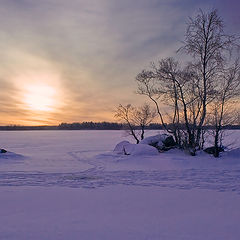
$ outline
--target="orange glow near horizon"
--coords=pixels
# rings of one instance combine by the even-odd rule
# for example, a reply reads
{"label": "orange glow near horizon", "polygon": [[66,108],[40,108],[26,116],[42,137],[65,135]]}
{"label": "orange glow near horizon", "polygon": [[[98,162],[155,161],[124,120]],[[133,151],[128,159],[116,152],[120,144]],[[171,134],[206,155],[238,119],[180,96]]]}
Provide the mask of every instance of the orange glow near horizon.
{"label": "orange glow near horizon", "polygon": [[8,119],[9,124],[32,125],[54,125],[55,123],[59,123],[57,115],[62,112],[62,107],[64,107],[64,92],[61,84],[61,80],[60,76],[58,72],[46,67],[39,67],[33,68],[29,67],[29,69],[23,69],[21,73],[16,75],[11,78],[15,91],[13,96],[12,96],[16,103],[15,104],[16,113],[11,116],[7,116],[8,112],[5,113],[6,117],[4,120]]}
{"label": "orange glow near horizon", "polygon": [[26,91],[24,94],[23,102],[24,104],[29,110],[34,111],[39,111],[50,112],[54,110],[57,106],[56,97],[56,90],[52,87],[48,85],[42,84],[34,84],[36,85],[31,85],[26,87]]}

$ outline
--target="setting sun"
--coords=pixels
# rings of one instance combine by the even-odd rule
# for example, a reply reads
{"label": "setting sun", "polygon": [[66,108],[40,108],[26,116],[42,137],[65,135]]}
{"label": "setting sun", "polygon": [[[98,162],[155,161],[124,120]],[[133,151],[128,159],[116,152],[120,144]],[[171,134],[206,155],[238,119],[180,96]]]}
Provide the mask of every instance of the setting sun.
{"label": "setting sun", "polygon": [[54,88],[48,85],[43,84],[40,84],[36,85],[31,85],[27,87],[26,92],[24,96],[24,102],[29,109],[29,110],[36,111],[51,111],[56,107],[56,103],[57,104],[55,99],[56,91]]}

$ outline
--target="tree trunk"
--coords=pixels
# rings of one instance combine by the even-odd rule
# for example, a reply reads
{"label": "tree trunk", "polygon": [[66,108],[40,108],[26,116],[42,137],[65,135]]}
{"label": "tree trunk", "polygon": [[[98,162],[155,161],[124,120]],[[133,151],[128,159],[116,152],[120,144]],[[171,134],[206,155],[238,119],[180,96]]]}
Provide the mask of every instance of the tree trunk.
{"label": "tree trunk", "polygon": [[144,138],[144,135],[145,131],[144,130],[144,126],[141,126],[141,140],[145,139]]}
{"label": "tree trunk", "polygon": [[215,147],[214,152],[214,157],[219,157],[219,128],[216,128],[216,130],[214,142],[214,149]]}

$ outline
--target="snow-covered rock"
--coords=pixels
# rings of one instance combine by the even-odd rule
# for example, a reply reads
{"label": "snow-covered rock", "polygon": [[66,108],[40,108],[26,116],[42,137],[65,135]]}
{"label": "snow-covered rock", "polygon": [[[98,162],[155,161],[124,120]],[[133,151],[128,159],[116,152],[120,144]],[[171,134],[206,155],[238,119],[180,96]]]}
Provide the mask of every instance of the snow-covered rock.
{"label": "snow-covered rock", "polygon": [[[203,150],[207,153],[210,154],[214,154],[215,152],[215,148],[216,147],[213,146],[209,147]],[[219,152],[224,152],[224,148],[222,147],[218,147]]]}
{"label": "snow-covered rock", "polygon": [[157,134],[159,135],[151,136],[147,137],[140,142],[140,144],[146,144],[155,147],[160,150],[167,150],[176,145],[176,144],[172,136],[167,134]]}
{"label": "snow-covered rock", "polygon": [[4,149],[0,149],[0,155],[2,153],[6,153],[8,151]]}
{"label": "snow-covered rock", "polygon": [[114,149],[113,151],[118,154],[126,154],[124,155],[128,154],[124,151],[127,151],[125,150],[126,146],[130,144],[131,143],[127,141],[123,141],[119,143],[118,143]]}
{"label": "snow-covered rock", "polygon": [[156,148],[149,145],[139,144],[131,144],[134,145],[134,146],[130,155],[157,155],[159,154],[158,150]]}
{"label": "snow-covered rock", "polygon": [[141,142],[140,140],[140,144],[156,145],[157,144],[160,142],[162,142],[170,135],[164,134],[160,134],[152,136],[151,136],[144,138]]}
{"label": "snow-covered rock", "polygon": [[157,149],[156,148],[149,145],[143,144],[132,144],[127,141],[123,141],[119,143],[118,143],[115,148],[114,151],[115,153],[125,155],[155,155],[159,154]]}

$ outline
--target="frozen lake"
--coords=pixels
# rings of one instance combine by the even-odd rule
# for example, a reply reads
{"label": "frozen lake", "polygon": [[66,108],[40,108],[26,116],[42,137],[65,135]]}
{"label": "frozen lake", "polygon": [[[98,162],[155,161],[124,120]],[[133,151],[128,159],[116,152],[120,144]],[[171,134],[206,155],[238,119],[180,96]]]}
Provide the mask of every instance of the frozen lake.
{"label": "frozen lake", "polygon": [[[128,139],[122,131],[19,131],[15,132],[0,132],[0,143],[2,147],[12,152],[0,158],[0,239],[13,239],[19,240],[32,239],[36,240],[49,239],[87,239],[91,240],[100,239],[178,239],[190,240],[211,239],[225,239],[238,240],[240,235],[239,223],[240,219],[240,160],[239,141],[240,131],[235,131],[227,136],[227,144],[231,143],[231,147],[236,148],[231,152],[222,154],[221,158],[217,159],[203,153],[195,157],[191,157],[182,152],[175,150],[154,156],[122,156],[111,152],[118,142]],[[158,133],[158,131],[148,131],[147,135]]]}

